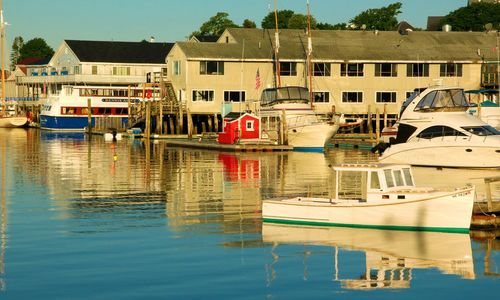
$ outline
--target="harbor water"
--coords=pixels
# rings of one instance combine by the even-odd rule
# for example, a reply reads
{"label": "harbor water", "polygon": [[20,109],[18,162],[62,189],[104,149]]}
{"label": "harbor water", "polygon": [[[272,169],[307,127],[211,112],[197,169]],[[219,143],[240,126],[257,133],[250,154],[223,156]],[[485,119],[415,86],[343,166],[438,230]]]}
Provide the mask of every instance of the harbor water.
{"label": "harbor water", "polygon": [[[359,299],[467,299],[497,295],[500,271],[499,242],[494,231],[468,234],[455,234],[335,228],[313,228],[262,224],[261,205],[263,199],[281,196],[303,195],[332,196],[335,177],[330,166],[342,163],[376,162],[377,156],[366,150],[330,148],[324,153],[278,152],[230,153],[169,147],[160,141],[148,143],[130,138],[111,143],[98,136],[90,138],[81,133],[58,133],[29,129],[0,129],[1,211],[0,299]],[[418,184],[440,187],[456,187],[468,184],[480,184],[484,177],[498,176],[498,170],[467,170],[419,168],[413,170]],[[500,186],[492,185],[493,195],[500,195]],[[483,191],[478,188],[478,197],[484,197]]]}

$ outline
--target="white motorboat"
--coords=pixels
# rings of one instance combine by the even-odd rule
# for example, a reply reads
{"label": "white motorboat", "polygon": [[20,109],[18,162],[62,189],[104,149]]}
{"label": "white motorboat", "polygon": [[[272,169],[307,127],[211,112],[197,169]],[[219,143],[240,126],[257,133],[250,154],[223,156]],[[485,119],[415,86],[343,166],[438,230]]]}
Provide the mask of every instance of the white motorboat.
{"label": "white motorboat", "polygon": [[[323,151],[325,144],[337,131],[339,127],[338,122],[333,122],[316,113],[311,106],[309,96],[309,92],[306,87],[291,87],[269,88],[262,91],[261,104],[259,114],[261,118],[263,131],[270,135],[273,130],[277,131],[281,126],[280,121],[284,116],[288,143],[295,150],[310,151]],[[278,134],[275,133],[274,139],[278,139]]]}
{"label": "white motorboat", "polygon": [[[475,194],[475,188],[471,186],[449,190],[441,190],[416,187],[410,165],[360,164],[334,166],[336,174],[334,198],[301,197],[263,200],[262,215],[264,222],[307,225],[373,228],[400,230],[416,230],[450,232],[468,232],[470,225]],[[353,183],[358,185],[353,188]]]}
{"label": "white motorboat", "polygon": [[426,89],[419,93],[415,93],[404,102],[401,109],[400,118],[397,124],[397,137],[387,144],[376,145],[381,154],[379,161],[385,163],[401,163],[414,165],[448,167],[491,168],[500,168],[500,132],[490,125],[468,113],[469,106],[462,88],[452,87],[435,86]]}
{"label": "white motorboat", "polygon": [[27,117],[17,116],[6,116],[4,117],[0,117],[0,128],[14,128],[27,126],[29,121]]}

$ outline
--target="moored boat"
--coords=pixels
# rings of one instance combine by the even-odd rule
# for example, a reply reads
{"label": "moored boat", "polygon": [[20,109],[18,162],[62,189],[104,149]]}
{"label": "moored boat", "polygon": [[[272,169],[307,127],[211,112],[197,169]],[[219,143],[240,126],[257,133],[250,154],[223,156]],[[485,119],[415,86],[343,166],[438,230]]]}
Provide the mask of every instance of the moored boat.
{"label": "moored boat", "polygon": [[[416,187],[410,165],[369,164],[365,165],[358,164],[334,166],[336,174],[335,191],[335,196],[330,198],[308,197],[298,197],[283,199],[271,199],[263,201],[262,210],[263,222],[310,225],[390,229],[397,230],[416,230],[450,232],[468,232],[471,220],[475,190],[473,186],[468,186],[451,190],[437,190],[432,188]],[[359,187],[353,188],[352,183],[357,183]]]}

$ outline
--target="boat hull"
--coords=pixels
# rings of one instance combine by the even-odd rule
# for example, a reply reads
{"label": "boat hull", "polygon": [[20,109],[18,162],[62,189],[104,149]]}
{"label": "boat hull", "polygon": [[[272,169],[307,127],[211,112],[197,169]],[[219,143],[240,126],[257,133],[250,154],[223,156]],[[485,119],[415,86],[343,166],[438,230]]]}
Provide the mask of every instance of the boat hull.
{"label": "boat hull", "polygon": [[328,140],[330,140],[337,131],[338,129],[338,125],[333,125],[325,123],[317,124],[299,127],[292,129],[288,129],[288,144],[293,147],[294,150],[299,151],[322,152],[324,151],[324,147]]}
{"label": "boat hull", "polygon": [[[84,131],[88,124],[88,117],[80,116],[60,116],[40,115],[40,128],[46,130],[51,130],[74,131]],[[128,119],[127,117],[122,117],[118,116],[113,118],[120,118],[122,123],[126,123]],[[95,119],[100,117],[92,117],[92,126],[95,126]]]}
{"label": "boat hull", "polygon": [[264,222],[306,225],[351,227],[360,228],[375,228],[397,230],[414,230],[448,232],[460,232],[465,233],[469,231],[474,199],[474,187],[448,192],[435,192],[428,196],[401,201],[389,201],[373,203],[356,201],[351,203],[337,202],[321,198],[315,199],[297,198],[286,200],[263,200],[262,214]]}
{"label": "boat hull", "polygon": [[17,117],[11,116],[13,117],[0,117],[0,128],[15,128],[27,126],[28,122],[28,118],[26,117]]}

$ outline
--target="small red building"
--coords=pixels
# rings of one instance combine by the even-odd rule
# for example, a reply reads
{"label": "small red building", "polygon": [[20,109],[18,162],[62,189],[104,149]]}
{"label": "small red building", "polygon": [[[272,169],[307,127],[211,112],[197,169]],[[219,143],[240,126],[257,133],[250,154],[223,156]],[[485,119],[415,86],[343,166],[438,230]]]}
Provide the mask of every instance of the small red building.
{"label": "small red building", "polygon": [[233,112],[225,116],[223,122],[223,132],[218,134],[218,142],[222,144],[236,144],[242,141],[246,141],[257,140],[261,138],[260,131],[260,118],[252,114],[248,113],[241,113]]}

